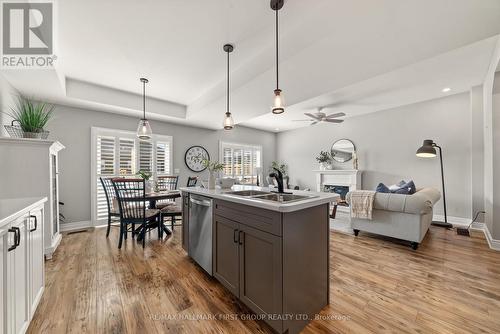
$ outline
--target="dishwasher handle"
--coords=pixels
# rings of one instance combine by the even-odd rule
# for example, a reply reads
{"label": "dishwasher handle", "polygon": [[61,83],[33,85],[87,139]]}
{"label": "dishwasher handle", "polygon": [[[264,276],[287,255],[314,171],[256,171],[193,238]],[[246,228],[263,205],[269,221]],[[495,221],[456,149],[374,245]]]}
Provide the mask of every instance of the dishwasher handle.
{"label": "dishwasher handle", "polygon": [[191,198],[190,197],[190,202],[198,205],[209,207],[211,206],[211,202],[209,201],[199,200]]}

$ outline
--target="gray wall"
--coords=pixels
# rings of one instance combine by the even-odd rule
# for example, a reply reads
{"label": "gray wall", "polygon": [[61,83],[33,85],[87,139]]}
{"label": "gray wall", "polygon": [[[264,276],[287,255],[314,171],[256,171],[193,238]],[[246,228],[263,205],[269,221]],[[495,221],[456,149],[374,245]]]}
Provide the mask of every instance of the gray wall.
{"label": "gray wall", "polygon": [[[91,126],[124,130],[135,131],[138,122],[137,118],[102,112],[73,108],[57,105],[53,119],[49,122],[48,129],[51,133],[49,139],[58,140],[67,147],[61,152],[60,163],[60,200],[65,202],[64,211],[68,222],[86,221],[91,220],[91,155]],[[213,158],[218,159],[219,140],[242,143],[248,143],[262,145],[263,149],[263,165],[266,169],[276,155],[276,134],[243,127],[236,127],[231,131],[216,131],[167,123],[152,121],[153,133],[173,136],[173,169],[180,169],[180,184],[185,184],[188,176],[195,174],[189,171],[184,162],[184,156],[186,149],[193,145],[201,145],[205,147]]]}
{"label": "gray wall", "polygon": [[10,84],[1,74],[0,77],[0,126],[1,124],[0,132],[0,136],[8,136],[7,132],[5,131],[4,124],[10,124],[12,119],[7,113],[10,113],[10,108],[14,106],[16,97],[18,95],[18,91],[13,87]]}
{"label": "gray wall", "polygon": [[[434,187],[441,190],[441,179],[439,167],[439,159],[424,159],[415,157],[415,151],[422,143],[423,139],[433,139],[443,147],[446,183],[448,212],[450,216],[471,218],[471,122],[469,93],[465,93],[348,119],[340,125],[322,123],[317,125],[285,132],[278,134],[277,143],[278,158],[288,163],[291,183],[315,189],[315,174],[311,171],[319,168],[315,158],[320,150],[329,150],[334,141],[343,138],[350,138],[357,146],[359,161],[359,169],[363,171],[363,189],[374,189],[379,182],[393,184],[402,179],[415,181],[417,187]],[[435,214],[443,214],[441,200],[436,207]],[[351,161],[344,164],[335,168],[352,169]]]}

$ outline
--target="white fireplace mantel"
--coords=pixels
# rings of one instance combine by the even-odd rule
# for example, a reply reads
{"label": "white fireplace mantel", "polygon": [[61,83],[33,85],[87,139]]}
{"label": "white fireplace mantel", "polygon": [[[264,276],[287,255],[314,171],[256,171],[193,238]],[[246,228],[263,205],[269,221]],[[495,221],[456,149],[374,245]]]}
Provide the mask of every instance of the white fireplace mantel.
{"label": "white fireplace mantel", "polygon": [[316,174],[317,188],[316,190],[319,192],[323,191],[324,185],[348,186],[350,191],[355,190],[361,189],[361,181],[362,171],[358,170],[313,170]]}

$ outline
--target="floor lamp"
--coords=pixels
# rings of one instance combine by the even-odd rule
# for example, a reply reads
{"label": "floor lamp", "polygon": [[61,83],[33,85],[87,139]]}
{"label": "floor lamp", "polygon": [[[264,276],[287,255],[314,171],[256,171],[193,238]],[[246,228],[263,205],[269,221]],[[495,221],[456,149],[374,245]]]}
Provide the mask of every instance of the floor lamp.
{"label": "floor lamp", "polygon": [[417,157],[426,158],[433,158],[437,156],[436,148],[439,148],[439,153],[441,170],[442,186],[443,197],[444,209],[444,222],[437,221],[433,221],[432,225],[448,228],[452,228],[453,226],[452,224],[448,223],[447,218],[447,213],[446,200],[445,189],[444,172],[442,155],[442,151],[441,147],[432,140],[426,139],[428,140],[424,140],[423,144],[416,152]]}

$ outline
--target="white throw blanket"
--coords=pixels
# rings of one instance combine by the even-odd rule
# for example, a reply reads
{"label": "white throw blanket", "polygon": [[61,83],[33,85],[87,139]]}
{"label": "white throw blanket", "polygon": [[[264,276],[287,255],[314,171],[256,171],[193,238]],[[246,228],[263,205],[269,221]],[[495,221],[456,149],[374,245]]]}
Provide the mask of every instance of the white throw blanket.
{"label": "white throw blanket", "polygon": [[363,190],[351,191],[350,197],[351,217],[354,218],[365,219],[372,220],[372,213],[375,194],[375,191]]}

